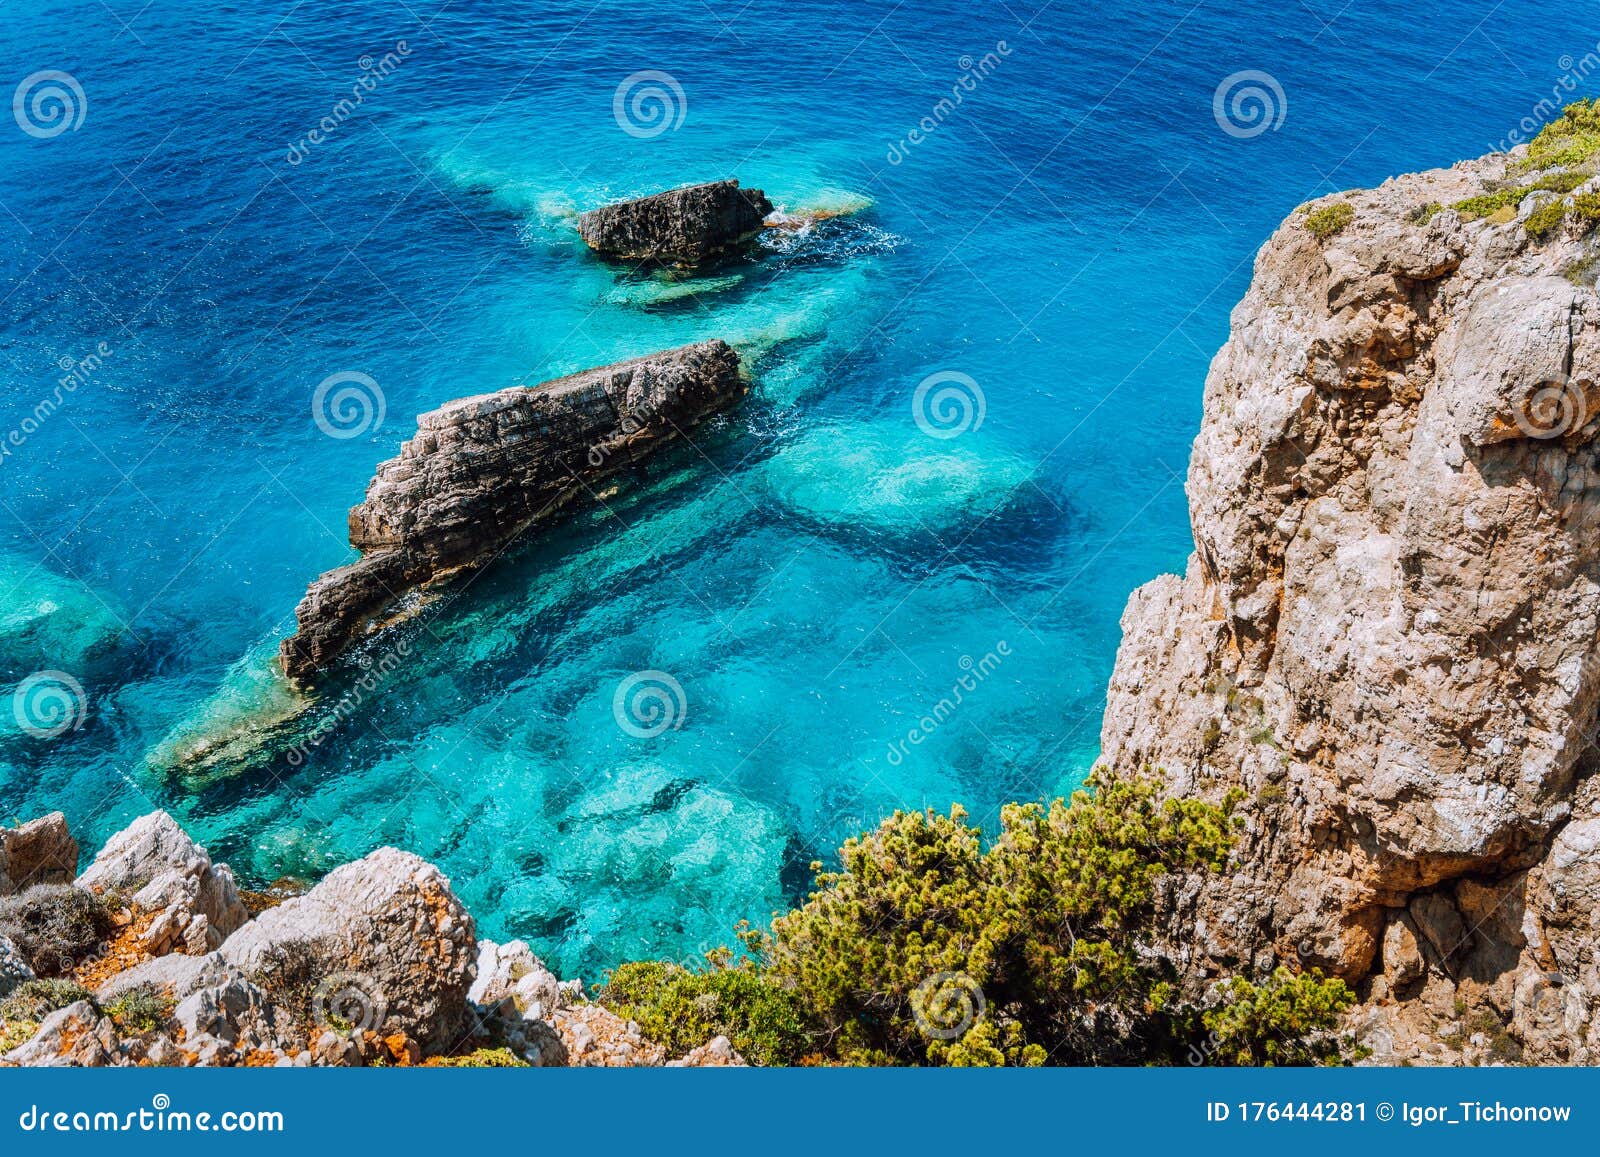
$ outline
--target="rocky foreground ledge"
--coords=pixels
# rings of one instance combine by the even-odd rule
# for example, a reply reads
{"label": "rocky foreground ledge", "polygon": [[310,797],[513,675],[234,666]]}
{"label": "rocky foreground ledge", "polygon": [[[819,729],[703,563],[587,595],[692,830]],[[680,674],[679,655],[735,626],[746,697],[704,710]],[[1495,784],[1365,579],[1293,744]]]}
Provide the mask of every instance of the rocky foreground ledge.
{"label": "rocky foreground ledge", "polygon": [[525,530],[554,518],[568,506],[591,497],[598,482],[624,469],[738,400],[747,391],[737,352],[715,339],[583,372],[530,388],[516,387],[454,401],[418,418],[418,434],[402,446],[399,456],[380,465],[362,504],[349,511],[349,539],[362,558],[318,577],[296,609],[298,631],[281,644],[282,667],[292,681],[304,685],[353,643],[415,607],[414,591],[495,557]]}
{"label": "rocky foreground ledge", "polygon": [[164,811],[142,817],[110,839],[89,868],[69,884],[78,849],[59,812],[0,837],[0,1066],[256,1066],[485,1065],[576,1066],[736,1065],[744,1063],[721,1036],[673,1061],[631,1023],[585,999],[581,982],[560,982],[520,940],[502,945],[476,939],[473,922],[438,869],[412,854],[387,847],[337,869],[304,894],[286,899],[240,892],[226,864],[215,863]]}
{"label": "rocky foreground ledge", "polygon": [[1114,771],[1162,768],[1173,793],[1217,797],[1239,788],[1256,804],[1230,873],[1186,880],[1169,913],[1166,949],[1197,988],[1226,973],[1258,974],[1282,963],[1325,969],[1357,986],[1364,1040],[1378,1062],[1600,1062],[1600,783],[1595,741],[1600,694],[1600,261],[1600,107],[1580,104],[1526,148],[1321,199],[1289,217],[1258,254],[1250,292],[1233,312],[1231,338],[1212,363],[1187,485],[1196,548],[1185,575],[1156,579],[1131,597],[1105,715],[1102,752]]}

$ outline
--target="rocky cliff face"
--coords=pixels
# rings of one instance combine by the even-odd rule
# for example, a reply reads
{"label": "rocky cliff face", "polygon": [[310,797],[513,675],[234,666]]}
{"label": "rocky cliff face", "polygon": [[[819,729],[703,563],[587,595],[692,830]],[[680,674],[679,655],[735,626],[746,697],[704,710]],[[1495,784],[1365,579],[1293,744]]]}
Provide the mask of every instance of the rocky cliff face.
{"label": "rocky cliff face", "polygon": [[402,446],[400,456],[380,465],[362,504],[349,511],[350,541],[363,557],[316,580],[297,608],[298,632],[282,643],[281,658],[287,676],[304,683],[352,643],[400,614],[413,591],[496,556],[524,531],[556,516],[569,504],[590,496],[596,483],[630,465],[740,398],[746,391],[737,354],[722,341],[708,341],[580,373],[531,388],[518,387],[455,401],[418,418],[418,434]]}
{"label": "rocky cliff face", "polygon": [[742,189],[735,178],[680,188],[586,212],[579,217],[579,233],[590,247],[605,256],[691,267],[730,253],[762,230],[766,218],[774,208],[760,189]]}
{"label": "rocky cliff face", "polygon": [[1600,963],[1593,953],[1600,910],[1600,785],[1592,777],[1600,668],[1600,474],[1596,473],[1600,402],[1600,299],[1593,288],[1595,180],[1583,166],[1541,169],[1524,154],[1490,157],[1326,199],[1291,216],[1259,253],[1250,290],[1233,314],[1230,339],[1212,364],[1187,486],[1196,548],[1184,576],[1157,578],[1129,601],[1102,736],[1105,762],[1122,771],[1162,768],[1174,792],[1214,795],[1242,788],[1248,820],[1234,874],[1174,888],[1170,951],[1196,987],[1225,970],[1261,970],[1284,961],[1322,968],[1360,984],[1368,1042],[1380,1058],[1455,1059],[1465,1053],[1585,1062],[1600,1061]]}

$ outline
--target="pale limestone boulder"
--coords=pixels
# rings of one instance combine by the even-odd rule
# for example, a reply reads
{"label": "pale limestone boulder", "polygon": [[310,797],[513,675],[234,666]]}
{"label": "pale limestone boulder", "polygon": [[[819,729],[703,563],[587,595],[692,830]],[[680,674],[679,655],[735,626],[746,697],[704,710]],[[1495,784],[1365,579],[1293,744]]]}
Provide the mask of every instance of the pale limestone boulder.
{"label": "pale limestone boulder", "polygon": [[120,1058],[120,1044],[110,1019],[99,1014],[88,1001],[77,1001],[49,1015],[29,1041],[5,1054],[1,1059],[10,1064],[35,1067],[107,1067],[117,1064]]}
{"label": "pale limestone boulder", "polygon": [[461,1042],[471,1027],[467,997],[476,969],[477,948],[472,921],[437,868],[411,854],[385,847],[333,871],[309,892],[263,913],[223,943],[219,955],[269,990],[286,983],[312,986],[313,1016],[322,1026],[371,1030],[383,1036],[402,1032],[415,1040],[427,1054],[449,1050]]}
{"label": "pale limestone boulder", "polygon": [[155,956],[180,948],[192,954],[212,950],[249,919],[227,864],[213,864],[205,849],[194,843],[167,812],[161,810],[141,817],[110,839],[76,884],[99,895],[113,891],[131,903],[136,912],[156,914],[144,936],[142,947]]}

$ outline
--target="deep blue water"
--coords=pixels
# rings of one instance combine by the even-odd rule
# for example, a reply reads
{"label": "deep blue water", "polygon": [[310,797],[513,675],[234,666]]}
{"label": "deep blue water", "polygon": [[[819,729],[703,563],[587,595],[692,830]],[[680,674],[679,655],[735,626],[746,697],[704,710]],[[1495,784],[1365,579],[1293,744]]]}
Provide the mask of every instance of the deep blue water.
{"label": "deep blue water", "polygon": [[[317,873],[390,842],[443,865],[490,936],[525,935],[563,971],[593,976],[622,958],[695,953],[791,899],[842,838],[895,808],[960,803],[991,827],[1000,803],[1069,791],[1092,764],[1122,605],[1133,586],[1182,564],[1190,544],[1182,482],[1205,374],[1262,239],[1303,199],[1488,151],[1596,47],[1600,29],[1578,4],[1229,2],[1069,5],[678,3],[251,3],[32,0],[0,8],[0,81],[7,92],[43,70],[71,75],[74,128],[23,102],[36,136],[0,115],[0,428],[0,683],[40,692],[35,672],[66,672],[85,689],[80,726],[45,737],[0,710],[0,819],[64,808],[87,848],[152,805],[169,808],[249,882]],[[266,662],[309,579],[348,558],[343,514],[424,411],[444,401],[716,335],[751,358],[758,385],[741,410],[619,486],[607,502],[504,559],[432,614],[386,639],[370,692],[351,666],[291,722],[255,733],[283,702]],[[574,237],[571,214],[611,199],[731,174],[788,208],[859,208],[685,293],[595,262]],[[329,438],[312,418],[317,384],[344,371],[367,375],[383,394],[384,420],[355,438]],[[1266,71],[1283,91],[1282,124],[1252,137],[1223,132],[1212,104],[1224,76]],[[934,373],[966,374],[982,397],[982,423],[954,438],[929,437],[914,419],[916,386]],[[618,685],[641,670],[675,679],[674,728],[642,738],[614,718]],[[613,113],[619,84],[645,70],[672,77],[673,127],[625,132]],[[245,728],[243,740],[199,773],[174,771],[174,753]],[[961,705],[895,749],[965,675]],[[333,111],[366,74],[360,107]],[[960,105],[935,109],[966,74]]]}

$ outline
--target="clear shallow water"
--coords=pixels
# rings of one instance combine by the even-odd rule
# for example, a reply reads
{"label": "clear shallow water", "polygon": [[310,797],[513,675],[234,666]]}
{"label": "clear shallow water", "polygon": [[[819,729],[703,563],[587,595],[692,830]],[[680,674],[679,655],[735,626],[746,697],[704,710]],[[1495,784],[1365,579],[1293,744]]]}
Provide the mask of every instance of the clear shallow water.
{"label": "clear shallow water", "polygon": [[[39,669],[72,673],[88,699],[82,727],[50,739],[23,733],[0,711],[0,816],[64,808],[87,848],[151,805],[166,806],[251,882],[316,873],[390,842],[447,869],[488,935],[525,935],[563,971],[593,976],[623,958],[694,953],[801,892],[810,862],[893,808],[962,803],[989,824],[1001,802],[1068,791],[1091,766],[1121,608],[1134,585],[1181,565],[1190,543],[1181,484],[1205,372],[1262,238],[1302,199],[1488,150],[1595,44],[1576,6],[1167,4],[1102,6],[1091,23],[1060,7],[882,6],[752,5],[726,25],[700,5],[426,4],[415,9],[345,3],[212,6],[111,3],[7,5],[0,54],[7,85],[46,68],[71,72],[89,103],[81,127],[41,141],[0,123],[0,425],[18,431],[65,371],[106,344],[98,368],[0,461],[0,675],[8,689]],[[711,336],[726,336],[753,359],[758,383],[747,405],[580,516],[501,562],[383,646],[406,653],[368,692],[354,666],[300,713],[263,667],[309,579],[347,558],[343,514],[423,411],[451,398]],[[790,209],[870,204],[695,289],[627,276],[587,258],[571,229],[573,212],[623,196],[733,173]],[[1218,82],[1245,68],[1271,72],[1288,99],[1283,125],[1250,140],[1224,134],[1211,113]],[[355,439],[327,438],[311,418],[316,384],[341,370],[370,374],[385,395],[384,423]],[[683,124],[651,139],[622,132],[612,115],[618,82],[647,68],[670,72],[686,94]],[[917,383],[942,370],[970,375],[985,399],[982,425],[951,440],[927,437],[912,418]],[[617,726],[612,701],[620,681],[642,669],[668,672],[684,690],[682,726],[643,739]],[[900,165],[885,158],[976,58],[1004,39],[1010,53]],[[410,52],[353,115],[293,165],[285,154],[401,39]],[[171,752],[227,733],[244,710],[279,724],[195,775],[172,772]],[[892,747],[1002,641],[1007,653],[921,743]]]}

